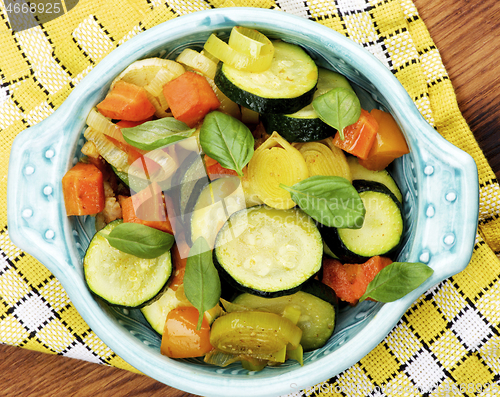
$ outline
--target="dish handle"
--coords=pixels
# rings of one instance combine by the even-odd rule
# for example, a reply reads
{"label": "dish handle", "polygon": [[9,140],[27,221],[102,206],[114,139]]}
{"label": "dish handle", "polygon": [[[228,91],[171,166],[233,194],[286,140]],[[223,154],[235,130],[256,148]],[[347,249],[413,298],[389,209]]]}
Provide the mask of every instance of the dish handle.
{"label": "dish handle", "polygon": [[[416,233],[403,249],[399,260],[423,262],[434,268],[436,264],[433,280],[440,280],[452,276],[465,268],[469,262],[473,251],[478,222],[479,206],[479,188],[477,168],[473,158],[467,153],[448,142],[433,130],[428,124],[422,130],[423,134],[418,137],[418,149],[400,159],[400,163],[396,168],[395,172],[399,181],[403,181],[403,190],[404,215],[407,226],[407,233]],[[438,135],[430,141],[431,134]],[[409,257],[411,251],[413,257]]]}
{"label": "dish handle", "polygon": [[[67,241],[64,236],[71,232],[68,219],[65,215],[65,210],[61,180],[67,169],[79,159],[69,159],[63,153],[77,153],[76,147],[83,144],[83,137],[73,141],[63,132],[69,128],[68,123],[83,122],[77,119],[49,117],[36,125],[25,130],[16,137],[12,146],[9,164],[7,198],[7,217],[9,236],[13,243],[44,264],[53,272],[63,264],[74,267],[79,256],[71,253],[72,248],[67,245]],[[68,151],[68,145],[73,147]]]}

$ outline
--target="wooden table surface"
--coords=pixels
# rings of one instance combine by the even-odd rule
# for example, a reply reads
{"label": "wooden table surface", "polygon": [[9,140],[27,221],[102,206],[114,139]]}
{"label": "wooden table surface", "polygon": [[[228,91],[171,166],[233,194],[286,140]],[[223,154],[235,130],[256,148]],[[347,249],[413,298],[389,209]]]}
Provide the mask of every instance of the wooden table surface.
{"label": "wooden table surface", "polygon": [[[500,177],[500,4],[497,0],[414,0],[421,16],[428,28],[440,52],[455,89],[459,106],[465,118],[478,140],[497,176]],[[169,387],[148,377],[122,370],[63,357],[44,354],[0,344],[0,395],[5,396],[33,396],[37,397],[78,396],[155,396],[176,397],[193,395]]]}

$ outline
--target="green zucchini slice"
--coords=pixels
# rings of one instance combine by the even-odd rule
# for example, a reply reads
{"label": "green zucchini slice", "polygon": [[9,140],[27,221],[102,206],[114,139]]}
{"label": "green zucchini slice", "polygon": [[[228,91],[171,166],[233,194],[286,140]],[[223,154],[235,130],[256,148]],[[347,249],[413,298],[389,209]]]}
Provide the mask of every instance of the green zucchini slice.
{"label": "green zucchini slice", "polygon": [[[163,335],[165,322],[170,311],[176,308],[184,306],[190,306],[191,304],[184,298],[179,299],[177,292],[170,288],[168,288],[161,296],[160,298],[140,309],[146,320],[155,331],[161,335]],[[222,313],[222,309],[219,304],[205,313],[210,324]]]}
{"label": "green zucchini slice", "polygon": [[215,83],[222,92],[233,101],[240,105],[260,113],[293,113],[299,110],[311,102],[318,80],[318,68],[310,56],[299,46],[279,41],[273,41],[275,52],[270,68],[263,72],[255,73],[241,71],[223,63],[219,64],[215,78]]}
{"label": "green zucchini slice", "polygon": [[[335,135],[336,130],[321,120],[314,109],[311,103],[293,114],[263,114],[261,118],[266,131],[270,134],[274,131],[278,132],[285,139],[290,142],[305,142],[318,141],[326,138]],[[317,88],[314,94],[313,99],[337,87],[353,89],[346,78],[340,74],[327,69],[318,68],[318,81]]]}
{"label": "green zucchini slice", "polygon": [[147,321],[155,331],[161,335],[163,335],[165,322],[169,312],[174,309],[182,305],[183,302],[177,299],[175,291],[169,288],[162,295],[159,299],[156,300],[152,303],[145,306],[140,309],[142,313]]}
{"label": "green zucchini slice", "polygon": [[201,155],[195,152],[191,152],[184,160],[177,171],[175,177],[172,182],[172,189],[178,189],[177,206],[178,204],[179,214],[183,216],[190,211],[188,210],[193,207],[202,188],[209,183],[209,181]]}
{"label": "green zucchini slice", "polygon": [[352,183],[360,195],[366,210],[365,219],[362,227],[358,229],[340,229],[319,225],[322,236],[326,244],[341,262],[356,263],[365,263],[370,257],[378,255],[391,257],[397,252],[401,244],[404,227],[404,222],[401,209],[401,204],[392,192],[384,185],[378,182],[362,180],[356,180]]}
{"label": "green zucchini slice", "polygon": [[170,251],[154,259],[143,259],[118,250],[110,245],[102,233],[109,234],[113,228],[122,223],[121,219],[110,223],[93,237],[87,250],[83,261],[85,279],[89,288],[92,292],[113,305],[139,308],[152,302],[155,298],[159,298],[167,287],[172,271],[172,265]]}
{"label": "green zucchini slice", "polygon": [[353,156],[346,156],[353,180],[367,180],[381,183],[385,185],[395,195],[399,202],[402,202],[402,195],[396,183],[387,170],[383,170],[377,171],[369,170],[362,166],[359,162],[357,157]]}
{"label": "green zucchini slice", "polygon": [[214,246],[216,235],[232,213],[246,208],[245,196],[239,178],[235,176],[229,176],[217,179],[204,187],[197,199],[191,214],[191,241],[195,242],[197,238],[204,237],[208,243],[210,247]]}
{"label": "green zucchini slice", "polygon": [[263,296],[270,297],[291,294],[299,290],[301,285],[317,273],[321,269],[323,248],[320,234],[313,220],[300,209],[279,210],[262,205],[242,210],[232,214],[217,235],[214,252],[214,261],[221,275],[241,291]]}
{"label": "green zucchini slice", "polygon": [[191,238],[190,227],[191,213],[200,194],[204,187],[208,185],[209,181],[201,155],[196,152],[187,152],[189,153],[184,159],[175,174],[173,175],[171,188],[165,193],[169,198],[166,202],[172,204],[167,204],[167,210],[169,215],[169,219],[174,221],[176,225],[176,239],[184,240],[190,247],[192,243]]}
{"label": "green zucchini slice", "polygon": [[300,315],[296,324],[302,331],[302,335],[300,343],[305,351],[310,351],[321,347],[326,343],[333,333],[335,324],[335,307],[331,304],[309,293],[303,291],[299,291],[291,295],[273,298],[266,298],[246,293],[239,295],[232,303],[256,310],[267,311],[282,315],[289,306],[300,309]]}

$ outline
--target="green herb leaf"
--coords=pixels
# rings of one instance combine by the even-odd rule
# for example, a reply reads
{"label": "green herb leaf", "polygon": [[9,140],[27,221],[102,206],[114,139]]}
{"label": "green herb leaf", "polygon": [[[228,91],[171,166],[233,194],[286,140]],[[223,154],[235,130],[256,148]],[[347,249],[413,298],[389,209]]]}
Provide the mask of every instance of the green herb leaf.
{"label": "green herb leaf", "polygon": [[221,164],[225,168],[231,169],[237,172],[239,176],[243,176],[243,168],[250,160],[254,152],[254,139],[248,127],[238,120],[226,114],[216,111],[208,114],[205,118],[200,131],[200,144],[204,153]]}
{"label": "green herb leaf", "polygon": [[392,302],[404,296],[418,287],[433,274],[433,269],[422,263],[418,262],[394,262],[382,269],[368,285],[366,291],[360,299],[359,303],[368,298],[381,302]]}
{"label": "green herb leaf", "polygon": [[318,97],[312,101],[312,106],[322,121],[338,130],[342,140],[344,140],[344,128],[355,123],[360,118],[361,112],[361,107],[360,102],[354,91],[351,89],[341,87],[337,87]]}
{"label": "green herb leaf", "polygon": [[364,221],[364,216],[366,211],[363,203],[358,193],[351,183],[347,179],[337,176],[313,176],[295,184],[291,187],[281,184],[280,187],[290,192],[292,200],[306,213],[311,217],[320,223],[330,227],[343,228],[361,228]]}
{"label": "green herb leaf", "polygon": [[199,237],[194,243],[190,250],[186,265],[184,279],[184,292],[189,302],[199,310],[199,316],[197,329],[201,328],[204,312],[213,308],[219,301],[221,293],[221,286],[218,273],[213,263],[212,252],[207,242],[203,237]]}
{"label": "green herb leaf", "polygon": [[137,223],[122,223],[118,225],[108,234],[101,231],[100,235],[106,238],[111,246],[121,251],[135,256],[140,258],[151,259],[158,257],[168,251],[172,246],[174,242],[174,236],[168,233]]}
{"label": "green herb leaf", "polygon": [[191,136],[196,129],[190,128],[184,123],[172,117],[166,117],[157,120],[146,122],[135,127],[121,129],[124,138],[126,142],[135,147],[144,150],[153,150],[162,147]]}

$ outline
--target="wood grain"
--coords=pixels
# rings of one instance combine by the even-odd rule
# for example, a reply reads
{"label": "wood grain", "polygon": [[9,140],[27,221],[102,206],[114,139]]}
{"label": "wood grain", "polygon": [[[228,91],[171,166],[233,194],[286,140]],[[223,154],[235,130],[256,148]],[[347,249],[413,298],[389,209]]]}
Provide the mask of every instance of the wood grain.
{"label": "wood grain", "polygon": [[442,0],[438,1],[424,0],[415,0],[414,2],[431,35],[440,53],[454,87],[460,109],[491,165],[498,178],[500,173],[500,101],[500,2],[493,0],[482,1],[466,0]]}
{"label": "wood grain", "polygon": [[[497,175],[500,176],[500,140],[497,134],[500,130],[500,29],[500,3],[496,0],[442,0],[438,1],[424,0],[414,1],[438,48],[456,91],[459,106],[465,118],[479,142]],[[147,396],[186,397],[191,395],[164,385],[146,376],[59,356],[53,356],[0,344],[0,396],[33,396],[37,397],[80,396]]]}

